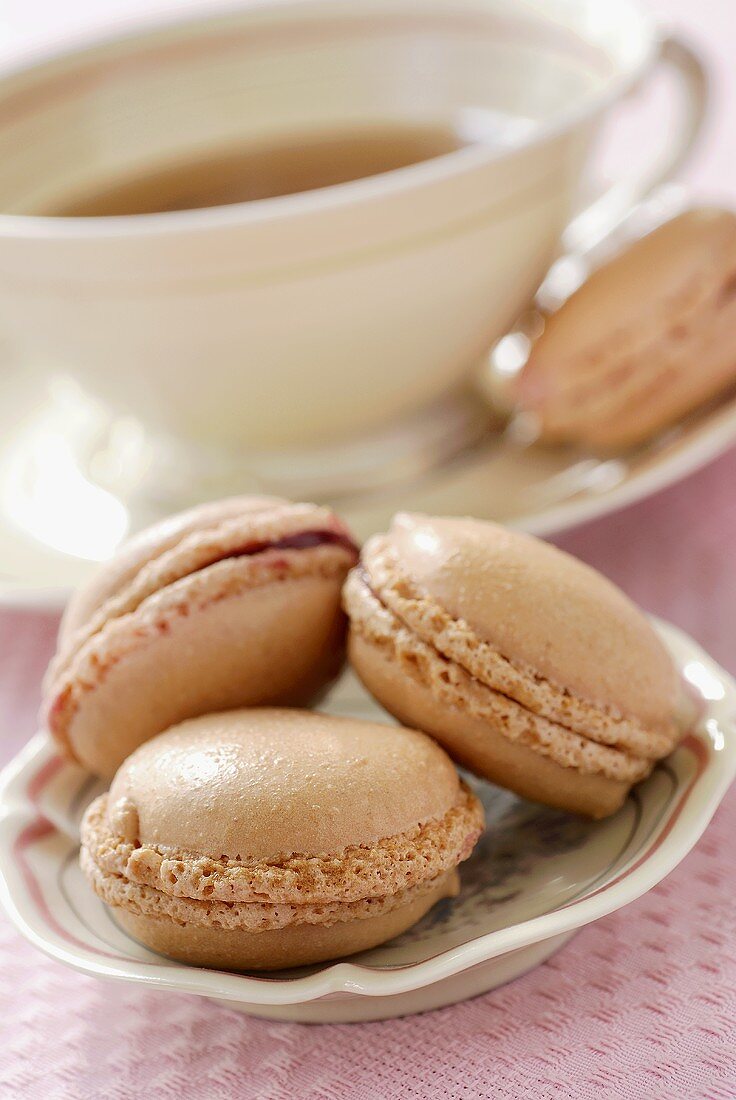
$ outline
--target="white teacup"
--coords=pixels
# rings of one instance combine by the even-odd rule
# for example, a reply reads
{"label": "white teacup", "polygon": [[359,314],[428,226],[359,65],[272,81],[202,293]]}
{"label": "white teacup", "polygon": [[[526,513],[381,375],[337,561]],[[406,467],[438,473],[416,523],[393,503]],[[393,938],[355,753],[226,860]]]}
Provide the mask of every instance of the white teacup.
{"label": "white teacup", "polygon": [[[603,115],[655,63],[660,46],[652,21],[628,0],[274,0],[227,13],[166,25],[26,65],[0,80],[0,329],[27,362],[70,375],[115,413],[131,414],[158,433],[211,446],[260,451],[350,439],[391,424],[461,387],[481,355],[514,319],[545,273],[578,200],[585,160]],[[75,218],[38,216],[64,195],[201,150],[306,130],[337,129],[394,121],[459,125],[472,137],[465,147],[422,163],[314,191],[208,209],[117,217]],[[669,48],[695,86],[698,77],[690,57]]]}

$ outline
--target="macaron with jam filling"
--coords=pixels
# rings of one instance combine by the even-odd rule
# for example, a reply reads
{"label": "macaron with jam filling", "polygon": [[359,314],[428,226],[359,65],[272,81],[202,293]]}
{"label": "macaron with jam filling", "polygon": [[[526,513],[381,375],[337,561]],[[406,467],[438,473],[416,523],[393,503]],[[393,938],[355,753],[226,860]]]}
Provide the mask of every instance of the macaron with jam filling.
{"label": "macaron with jam filling", "polygon": [[340,590],[348,569],[357,561],[357,548],[346,526],[327,508],[269,498],[242,497],[204,505],[160,523],[132,539],[73,596],[62,623],[57,654],[45,679],[44,719],[49,730],[64,751],[97,775],[108,779],[136,746],[180,720],[218,710],[261,704],[302,705],[314,699],[337,675],[344,661],[346,621],[340,607]]}
{"label": "macaron with jam filling", "polygon": [[656,761],[673,751],[681,734],[678,722],[679,680],[672,661],[647,619],[621,591],[591,568],[540,540],[477,520],[397,515],[388,534],[372,537],[346,583],[343,602],[350,619],[349,656],[364,685],[397,720],[435,736],[454,759],[482,777],[536,801],[596,818],[615,812],[632,786],[648,776]]}
{"label": "macaron with jam filling", "polygon": [[551,442],[573,442],[606,452],[633,447],[681,420],[684,416],[736,383],[736,213],[718,209],[692,209],[657,228],[599,268],[546,322],[515,385],[518,407],[532,417],[541,438]]}
{"label": "macaron with jam filling", "polygon": [[318,962],[368,949],[407,930],[438,901],[458,893],[457,865],[468,857],[483,828],[482,808],[439,745],[419,732],[311,712],[267,708],[234,711],[187,721],[142,745],[120,768],[108,793],[91,803],[82,825],[81,867],[97,894],[114,909],[117,922],[137,940],[159,952],[194,965],[240,970],[285,968]]}

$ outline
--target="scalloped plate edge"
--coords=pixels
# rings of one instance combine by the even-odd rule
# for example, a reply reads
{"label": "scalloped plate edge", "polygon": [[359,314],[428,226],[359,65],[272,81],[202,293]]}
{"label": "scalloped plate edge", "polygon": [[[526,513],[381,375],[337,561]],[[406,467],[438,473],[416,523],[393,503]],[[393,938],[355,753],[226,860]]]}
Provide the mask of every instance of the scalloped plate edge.
{"label": "scalloped plate edge", "polygon": [[[173,964],[165,967],[108,953],[112,961],[102,961],[101,955],[80,941],[74,943],[50,912],[44,916],[41,891],[26,880],[32,873],[18,864],[17,847],[29,830],[56,828],[41,815],[33,797],[48,776],[64,766],[45,736],[38,733],[0,775],[0,900],[20,933],[49,956],[84,973],[256,1006],[282,1006],[303,1004],[340,993],[379,998],[419,990],[498,957],[567,934],[635,900],[655,886],[683,859],[701,836],[736,774],[736,683],[687,636],[663,622],[657,625],[681,667],[697,662],[723,694],[717,699],[705,700],[706,711],[700,723],[701,733],[689,747],[700,758],[694,775],[645,852],[614,879],[591,894],[557,910],[481,936],[430,959],[394,969],[374,970],[354,962],[338,962],[307,976],[285,980],[226,973]],[[723,736],[722,724],[731,728],[728,736]]]}

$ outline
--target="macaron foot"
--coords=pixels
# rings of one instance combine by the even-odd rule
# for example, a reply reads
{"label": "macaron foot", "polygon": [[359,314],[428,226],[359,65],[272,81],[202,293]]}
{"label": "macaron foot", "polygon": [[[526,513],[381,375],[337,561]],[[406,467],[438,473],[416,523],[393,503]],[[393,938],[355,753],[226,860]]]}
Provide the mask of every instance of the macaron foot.
{"label": "macaron foot", "polygon": [[115,910],[115,921],[135,940],[158,953],[195,966],[237,971],[270,971],[304,966],[339,958],[368,950],[396,937],[417,923],[441,899],[456,896],[459,889],[459,874],[454,870],[444,875],[430,890],[415,891],[401,907],[371,917],[328,925],[300,925],[258,932],[192,926],[138,914],[122,908]]}
{"label": "macaron foot", "polygon": [[419,728],[437,739],[458,763],[473,773],[528,800],[595,819],[603,818],[616,812],[622,806],[631,785],[600,774],[584,774],[575,769],[562,766],[525,745],[513,742],[483,720],[441,703],[430,688],[415,680],[408,680],[400,666],[375,645],[353,633],[349,645],[350,657],[364,685],[400,723]]}

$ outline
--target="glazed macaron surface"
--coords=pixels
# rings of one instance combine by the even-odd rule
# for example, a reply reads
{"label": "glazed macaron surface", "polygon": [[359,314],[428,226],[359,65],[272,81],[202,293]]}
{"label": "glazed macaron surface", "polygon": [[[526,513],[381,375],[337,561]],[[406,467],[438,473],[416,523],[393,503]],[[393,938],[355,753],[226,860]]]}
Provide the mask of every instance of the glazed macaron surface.
{"label": "glazed macaron surface", "polygon": [[580,443],[606,451],[634,446],[671,425],[736,381],[736,214],[724,209],[692,209],[653,230],[600,268],[548,319],[515,386],[520,408],[533,415],[541,438],[551,441]]}
{"label": "glazed macaron surface", "polygon": [[310,701],[338,674],[344,657],[345,622],[340,607],[340,589],[346,573],[357,557],[357,548],[343,523],[328,509],[269,498],[235,498],[199,507],[155,526],[130,542],[73,597],[62,623],[58,651],[46,677],[44,714],[47,727],[65,751],[98,775],[109,779],[132,749],[172,724],[199,714],[239,706],[277,703],[296,704]]}
{"label": "glazed macaron surface", "polygon": [[296,710],[255,708],[193,719],[147,742],[120,768],[109,791],[89,807],[82,828],[82,865],[95,890],[136,937],[154,948],[196,964],[244,969],[295,966],[365,949],[411,926],[438,898],[456,893],[456,866],[468,856],[482,828],[482,810],[442,749],[418,732]]}
{"label": "glazed macaron surface", "polygon": [[347,580],[343,600],[351,621],[350,654],[356,670],[375,697],[401,721],[433,734],[456,759],[481,775],[536,800],[600,817],[617,809],[631,785],[648,775],[655,760],[671,752],[680,735],[675,717],[679,692],[677,674],[666,650],[642,613],[613,585],[590,568],[539,540],[476,520],[399,515],[387,535],[375,537],[365,546],[360,565]]}

